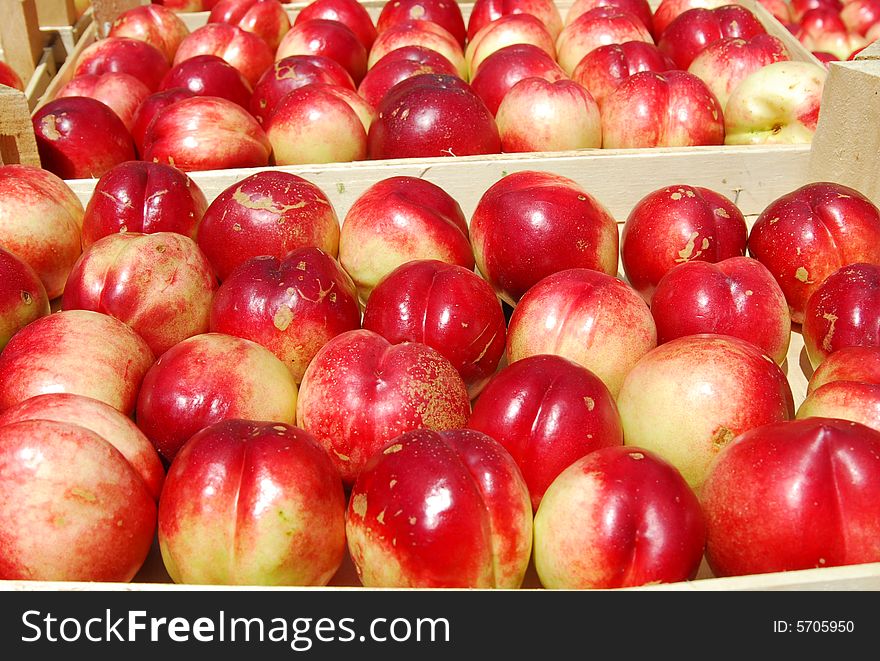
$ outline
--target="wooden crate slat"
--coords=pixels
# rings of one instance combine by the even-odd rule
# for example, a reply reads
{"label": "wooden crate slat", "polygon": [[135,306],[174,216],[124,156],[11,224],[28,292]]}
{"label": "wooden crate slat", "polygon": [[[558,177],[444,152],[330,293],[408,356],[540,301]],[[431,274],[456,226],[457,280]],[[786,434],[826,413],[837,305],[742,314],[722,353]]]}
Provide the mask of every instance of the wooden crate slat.
{"label": "wooden crate slat", "polygon": [[40,162],[35,138],[30,118],[28,102],[24,93],[4,86],[0,86],[0,164],[18,164],[40,166]]}
{"label": "wooden crate slat", "polygon": [[74,0],[36,0],[36,6],[39,26],[44,27],[56,27],[71,26],[75,24],[77,19]]}
{"label": "wooden crate slat", "polygon": [[23,81],[29,81],[42,55],[43,39],[40,32],[34,0],[3,0],[0,4],[0,43],[2,43],[5,60],[16,72]]}
{"label": "wooden crate slat", "polygon": [[876,204],[880,204],[880,113],[880,59],[860,59],[852,62],[832,63],[825,86],[817,131],[813,143],[808,177],[814,181],[833,181],[855,188],[867,196]]}

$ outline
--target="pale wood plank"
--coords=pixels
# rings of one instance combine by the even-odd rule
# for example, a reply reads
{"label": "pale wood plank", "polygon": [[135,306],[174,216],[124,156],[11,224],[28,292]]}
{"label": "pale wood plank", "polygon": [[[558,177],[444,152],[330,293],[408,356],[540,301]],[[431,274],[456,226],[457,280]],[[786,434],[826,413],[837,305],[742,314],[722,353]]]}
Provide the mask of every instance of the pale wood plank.
{"label": "pale wood plank", "polygon": [[54,27],[71,26],[75,24],[77,19],[74,0],[36,0],[36,6],[39,25],[43,27]]}
{"label": "pale wood plank", "polygon": [[873,59],[860,59],[852,62],[831,63],[824,90],[817,132],[814,138],[808,177],[815,181],[833,181],[853,187],[867,196],[876,204],[880,204],[880,178],[877,173],[880,166],[880,61]]}
{"label": "pale wood plank", "polygon": [[0,5],[0,43],[3,47],[5,61],[12,67],[23,81],[29,81],[42,54],[43,43],[39,28],[34,0],[4,0]]}
{"label": "pale wood plank", "polygon": [[33,128],[31,123],[27,98],[24,93],[8,87],[0,86],[0,164],[14,164],[18,163],[29,165],[40,166],[40,162]]}

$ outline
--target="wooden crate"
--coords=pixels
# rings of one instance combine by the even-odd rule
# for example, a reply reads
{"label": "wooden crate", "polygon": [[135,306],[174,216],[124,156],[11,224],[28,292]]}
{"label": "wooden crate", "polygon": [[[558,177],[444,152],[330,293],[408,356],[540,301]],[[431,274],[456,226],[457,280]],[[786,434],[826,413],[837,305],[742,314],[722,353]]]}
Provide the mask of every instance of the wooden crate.
{"label": "wooden crate", "polygon": [[[862,62],[832,65],[819,127],[812,151],[808,146],[702,147],[682,149],[623,150],[464,157],[452,159],[416,159],[283,167],[279,169],[302,176],[324,189],[342,220],[355,199],[370,185],[392,175],[414,175],[439,185],[459,201],[468,219],[485,189],[507,174],[527,169],[548,170],[574,179],[607,207],[621,225],[636,202],[647,193],[662,186],[683,183],[708,187],[731,197],[751,221],[774,199],[808,182],[821,179],[844,181],[861,174],[861,167],[852,167],[852,148],[871,147],[870,136],[876,137],[878,103],[866,109],[862,95],[878,94],[880,62],[870,61],[868,51]],[[731,590],[880,589],[880,563],[731,578],[713,578],[704,564],[696,581],[642,588],[654,590]],[[797,405],[804,399],[811,370],[800,333],[795,330],[784,367]],[[167,585],[168,577],[155,546],[134,584],[96,586],[102,589],[185,590],[190,587]],[[230,185],[259,170],[247,169],[190,173],[210,201]],[[869,133],[857,132],[847,147],[834,144],[833,131],[846,132],[843,109],[865,114]],[[94,589],[95,584],[4,582],[0,586],[18,590],[51,589]],[[347,559],[331,583],[334,588],[358,585],[352,562]],[[95,188],[94,179],[67,182],[85,204]],[[531,568],[524,587],[538,588],[535,572]],[[872,166],[876,160],[876,153],[864,157]],[[877,190],[865,190],[879,203]],[[876,178],[873,166],[867,176]]]}
{"label": "wooden crate", "polygon": [[[482,193],[505,174],[526,169],[547,170],[572,178],[601,201],[617,219],[620,227],[635,203],[645,194],[660,187],[678,183],[706,186],[733,198],[751,222],[773,199],[817,178],[844,179],[854,173],[846,153],[826,148],[825,130],[832,130],[838,123],[823,116],[812,154],[798,147],[706,147],[689,150],[609,150],[603,153],[515,155],[434,160],[416,159],[391,163],[371,162],[317,166],[292,166],[279,169],[302,176],[321,187],[331,200],[341,220],[354,201],[370,184],[392,175],[416,175],[440,186],[458,200],[469,219]],[[705,562],[696,581],[638,589],[665,590],[825,590],[880,589],[880,563],[743,577],[713,578]],[[880,82],[880,61],[833,65],[829,79],[831,101],[822,112],[828,114],[841,104],[864,108],[857,95],[874,91]],[[805,399],[808,380],[812,373],[799,330],[794,330],[784,368],[797,406]],[[118,585],[114,589],[171,589],[158,551],[155,547],[133,585]],[[223,190],[255,171],[249,170],[191,173],[210,201]],[[330,584],[336,588],[357,586],[357,576],[348,558]],[[89,585],[10,583],[14,589],[57,588],[89,589]],[[94,180],[68,182],[85,203],[94,189]],[[816,177],[812,171],[820,161],[838,173],[832,177]],[[539,588],[536,572],[530,567],[524,587]],[[880,108],[868,115],[872,122]],[[172,589],[189,589],[186,585]]]}

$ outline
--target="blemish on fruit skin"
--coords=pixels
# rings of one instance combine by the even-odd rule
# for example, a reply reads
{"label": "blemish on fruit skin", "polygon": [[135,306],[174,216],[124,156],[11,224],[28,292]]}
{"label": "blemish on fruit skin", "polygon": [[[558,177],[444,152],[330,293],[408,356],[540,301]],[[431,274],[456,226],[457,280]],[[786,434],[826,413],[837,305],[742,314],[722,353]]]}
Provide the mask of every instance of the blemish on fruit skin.
{"label": "blemish on fruit skin", "polygon": [[721,425],[713,434],[712,439],[712,448],[715,452],[719,452],[731,442],[735,435],[731,430]]}
{"label": "blemish on fruit skin", "polygon": [[97,498],[94,493],[85,489],[78,488],[74,488],[69,491],[71,495],[91,503],[97,502]]}
{"label": "blemish on fruit skin", "polygon": [[795,274],[795,278],[801,282],[807,284],[811,282],[809,279],[809,274],[807,270],[802,266],[796,270]]}
{"label": "blemish on fruit skin", "polygon": [[634,460],[641,460],[645,458],[644,454],[640,452],[633,452],[628,455]]}
{"label": "blemish on fruit skin", "polygon": [[60,139],[62,136],[56,127],[56,116],[51,114],[45,116],[41,121],[41,129],[43,134],[50,140],[54,141]]}
{"label": "blemish on fruit skin", "polygon": [[389,483],[389,488],[394,488],[397,483],[397,481],[396,479],[392,479]]}
{"label": "blemish on fruit skin", "polygon": [[[694,255],[695,242],[699,235],[699,232],[693,232],[689,237],[686,245],[682,250],[678,252],[679,257],[674,260],[677,263],[685,262],[691,259]],[[706,243],[705,238],[703,243]]]}
{"label": "blemish on fruit skin", "polygon": [[366,514],[368,502],[366,494],[356,494],[352,499],[352,509],[359,517],[363,518]]}
{"label": "blemish on fruit skin", "polygon": [[729,219],[731,217],[725,209],[719,207],[719,208],[715,209],[715,214],[721,217]]}
{"label": "blemish on fruit skin", "polygon": [[822,346],[825,351],[830,353],[833,349],[831,344],[835,330],[835,324],[839,317],[831,313],[824,313],[822,318],[829,322],[829,329],[822,341]]}
{"label": "blemish on fruit skin", "polygon": [[410,517],[408,520],[408,521],[411,525],[415,525],[417,520],[416,517]]}
{"label": "blemish on fruit skin", "polygon": [[345,462],[350,462],[351,460],[349,456],[334,450],[334,454],[342,461]]}
{"label": "blemish on fruit skin", "polygon": [[589,411],[593,411],[595,407],[595,403],[593,399],[585,395],[584,400],[584,401],[588,410]]}
{"label": "blemish on fruit skin", "polygon": [[387,455],[396,453],[403,449],[403,444],[395,444],[383,450],[383,455]]}
{"label": "blemish on fruit skin", "polygon": [[681,199],[682,199],[683,195],[682,194],[678,192],[674,192],[670,196],[672,200],[677,201]]}
{"label": "blemish on fruit skin", "polygon": [[379,524],[384,525],[385,511],[387,511],[383,509],[376,518]]}
{"label": "blemish on fruit skin", "polygon": [[293,312],[291,308],[282,305],[277,310],[273,318],[273,324],[275,328],[282,332],[286,331],[293,319]]}

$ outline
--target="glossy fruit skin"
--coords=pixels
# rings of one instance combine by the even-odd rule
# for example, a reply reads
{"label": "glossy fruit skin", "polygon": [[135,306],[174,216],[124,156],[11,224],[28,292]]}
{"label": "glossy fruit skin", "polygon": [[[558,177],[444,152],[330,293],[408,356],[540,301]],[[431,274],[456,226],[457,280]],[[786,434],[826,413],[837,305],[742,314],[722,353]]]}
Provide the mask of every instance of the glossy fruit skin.
{"label": "glossy fruit skin", "polygon": [[523,14],[513,14],[504,16],[488,24],[476,34],[465,50],[464,57],[469,81],[475,77],[485,60],[498,51],[511,45],[524,44],[533,45],[546,53],[552,59],[557,60],[557,51],[554,39],[544,24],[534,16]]}
{"label": "glossy fruit skin", "polygon": [[193,93],[187,89],[180,87],[169,89],[152,94],[144,100],[138,108],[134,116],[130,133],[133,139],[138,155],[142,157],[145,150],[145,141],[147,130],[154,119],[167,107],[180,100],[193,97]]}
{"label": "glossy fruit skin", "polygon": [[528,14],[536,17],[544,24],[553,38],[557,38],[563,27],[563,22],[556,4],[551,0],[477,0],[474,4],[468,22],[467,38],[472,41],[477,32],[489,23],[509,14]]}
{"label": "glossy fruit skin", "polygon": [[750,74],[739,83],[728,99],[725,109],[725,145],[770,144],[807,144],[811,142],[816,131],[827,72],[826,67],[811,62],[793,61],[779,61],[764,66]]}
{"label": "glossy fruit skin", "polygon": [[574,361],[592,371],[616,397],[627,373],[642,357],[656,346],[656,329],[648,308],[635,291],[618,279],[590,269],[568,269],[546,277],[529,290],[516,307],[509,322],[506,355],[509,363],[540,354],[554,354]]}
{"label": "glossy fruit skin", "polygon": [[273,66],[266,70],[254,87],[249,106],[251,114],[263,125],[267,122],[285,96],[294,90],[312,83],[323,83],[337,85],[354,89],[354,82],[346,70],[336,61],[326,57],[309,55],[292,55],[276,61]]}
{"label": "glossy fruit skin", "polygon": [[423,343],[437,350],[457,368],[473,399],[496,370],[503,354],[506,336],[506,325],[501,306],[490,286],[470,269],[436,260],[415,260],[403,264],[383,278],[371,294],[364,312],[363,327],[379,334],[393,344],[409,341]]}
{"label": "glossy fruit skin", "polygon": [[209,206],[199,227],[198,242],[221,281],[226,279],[237,266],[254,257],[266,255],[282,258],[291,251],[310,246],[318,247],[332,257],[338,255],[339,237],[339,223],[330,201],[318,187],[298,176],[279,171],[264,171],[252,175],[223,191]]}
{"label": "glossy fruit skin", "polygon": [[488,384],[474,405],[467,427],[483,432],[501,443],[519,465],[529,490],[533,510],[537,510],[545,491],[561,472],[581,457],[602,448],[623,445],[623,431],[614,398],[599,378],[580,365],[556,355],[536,355],[515,362],[502,370]]}
{"label": "glossy fruit skin", "polygon": [[31,397],[46,393],[66,392],[98,399],[127,415],[132,414],[140,385],[155,358],[144,340],[122,322],[105,315],[90,311],[74,310],[56,313],[36,320],[14,336],[0,355],[0,371],[5,376],[0,385],[0,411],[7,409]]}
{"label": "glossy fruit skin", "polygon": [[[470,430],[435,431],[416,430],[398,436],[369,462],[352,490],[346,526],[349,548],[362,582],[366,587],[437,587],[516,588],[521,585],[530,556],[532,537],[531,513],[527,489],[515,462],[499,444],[486,435]],[[437,494],[443,494],[443,502],[438,511]]]}
{"label": "glossy fruit skin", "polygon": [[543,587],[570,589],[631,587],[653,583],[689,580],[695,577],[702,559],[706,536],[706,528],[699,501],[677,470],[657,455],[638,448],[612,447],[598,450],[578,460],[560,474],[547,491],[535,517],[535,564]]}
{"label": "glossy fruit skin", "polygon": [[651,311],[657,325],[658,344],[689,335],[709,333],[733,336],[752,343],[781,365],[786,360],[790,339],[791,320],[784,295],[770,272],[759,261],[746,257],[733,257],[714,263],[700,261],[686,262],[675,267],[662,278],[651,301]]}
{"label": "glossy fruit skin", "polygon": [[682,337],[661,345],[641,359],[627,375],[617,399],[627,445],[634,445],[656,453],[674,465],[694,489],[699,489],[705,480],[714,457],[739,434],[762,425],[792,419],[794,415],[793,397],[785,375],[776,363],[752,344],[729,336],[705,334]]}
{"label": "glossy fruit skin", "polygon": [[118,73],[127,73],[138,79],[152,91],[156,91],[162,79],[170,68],[165,56],[159,49],[144,41],[123,37],[108,37],[95,42],[83,50],[76,62],[73,77],[89,74]]}
{"label": "glossy fruit skin", "polygon": [[595,49],[609,44],[633,41],[640,41],[650,44],[654,43],[649,29],[635,14],[612,6],[600,6],[587,11],[565,27],[557,40],[557,47],[560,65],[568,74],[572,74],[582,59]]}
{"label": "glossy fruit skin", "polygon": [[747,8],[735,5],[710,9],[695,8],[682,13],[669,24],[658,41],[658,48],[672,58],[679,68],[686,70],[697,56],[709,45],[721,38],[740,38],[747,39],[766,32],[763,26]]}
{"label": "glossy fruit skin", "polygon": [[0,414],[0,427],[28,420],[47,420],[81,427],[95,433],[118,450],[139,475],[154,501],[158,502],[165,476],[165,470],[154,447],[129,417],[110,406],[93,398],[67,393],[49,393],[29,398]]}
{"label": "glossy fruit skin", "polygon": [[477,155],[499,153],[501,149],[500,139],[494,119],[482,100],[459,79],[448,75],[422,74],[403,81],[389,91],[377,109],[377,117],[370,127],[367,144],[369,157],[375,159]]}
{"label": "glossy fruit skin", "polygon": [[174,582],[229,585],[326,585],[341,564],[345,548],[344,525],[345,497],[340,479],[328,456],[309,433],[286,424],[227,419],[198,432],[180,451],[171,466],[159,508],[159,543],[165,565]]}
{"label": "glossy fruit skin", "polygon": [[230,419],[264,420],[293,424],[297,395],[297,387],[288,369],[268,350],[249,340],[216,333],[209,333],[192,337],[174,346],[159,358],[144,378],[137,402],[137,424],[167,461],[171,461],[189,438],[202,429],[217,422]]}
{"label": "glossy fruit skin", "polygon": [[274,51],[278,46],[281,40],[290,28],[290,21],[286,12],[279,2],[272,0],[221,0],[212,8],[208,23],[221,22],[236,26],[259,37]]}
{"label": "glossy fruit skin", "polygon": [[49,301],[45,288],[34,270],[24,262],[8,251],[0,247],[0,353],[14,334],[38,318],[46,316],[50,313]]}
{"label": "glossy fruit skin", "polygon": [[629,41],[619,44],[611,44],[598,47],[582,58],[572,73],[572,79],[587,89],[601,107],[607,97],[629,76],[642,71],[652,71],[660,73],[676,68],[674,62],[653,44],[637,41]]}
{"label": "glossy fruit skin", "polygon": [[772,202],[760,215],[751,230],[748,243],[749,253],[763,263],[773,274],[783,291],[789,304],[793,322],[800,323],[804,321],[804,310],[809,298],[827,277],[845,265],[862,262],[880,265],[880,211],[865,197],[853,189],[834,183],[820,182],[806,185]]}
{"label": "glossy fruit skin", "polygon": [[777,37],[762,33],[748,39],[736,38],[722,38],[710,44],[697,55],[689,66],[688,71],[702,79],[707,85],[719,101],[724,109],[730,96],[739,84],[750,74],[769,64],[790,59],[784,45]]}
{"label": "glossy fruit skin", "polygon": [[474,259],[469,241],[467,222],[457,202],[441,188],[427,181],[414,177],[400,176],[385,179],[371,186],[355,201],[346,216],[340,236],[339,253],[341,264],[352,277],[362,300],[367,301],[374,287],[387,275],[402,264],[417,259],[435,259],[470,269],[474,268]]}
{"label": "glossy fruit skin", "polygon": [[299,11],[293,25],[312,19],[322,19],[338,21],[350,29],[362,43],[365,49],[369,50],[375,40],[377,33],[373,20],[362,4],[356,0],[315,0]]}
{"label": "glossy fruit skin", "polygon": [[115,448],[96,434],[82,427],[44,420],[31,420],[0,426],[0,578],[5,580],[100,581],[128,582],[133,578],[147,557],[155,531],[156,505],[143,480]]}
{"label": "glossy fruit skin", "polygon": [[297,383],[301,381],[306,368],[313,357],[330,339],[344,332],[360,328],[360,310],[354,283],[337,261],[318,248],[306,247],[289,252],[284,258],[265,256],[252,258],[235,269],[218,290],[211,307],[209,330],[249,339],[267,348],[288,367]]}
{"label": "glossy fruit skin", "polygon": [[127,37],[147,42],[161,51],[169,63],[173,60],[176,50],[189,31],[182,19],[174,12],[159,4],[132,7],[120,14],[113,23],[108,34],[109,37]]}
{"label": "glossy fruit skin", "polygon": [[540,78],[528,78],[518,82],[507,94],[499,107],[496,119],[504,152],[565,151],[587,149],[597,149],[601,147],[601,118],[598,106],[588,91],[578,84],[570,80],[550,82]]}
{"label": "glossy fruit skin", "polygon": [[367,51],[359,39],[348,27],[337,21],[321,19],[312,19],[305,21],[297,22],[282,40],[275,54],[275,61],[294,55],[324,56],[337,61],[349,74],[356,85],[362,80],[368,68]]}
{"label": "glossy fruit skin", "polygon": [[100,239],[111,234],[130,232],[149,234],[157,232],[175,232],[193,239],[207,205],[204,194],[195,182],[179,170],[163,164],[138,161],[129,161],[114,167],[98,180],[93,194],[86,208],[82,226],[82,247],[87,248]]}
{"label": "glossy fruit skin", "polygon": [[244,167],[260,167],[268,164],[271,146],[263,130],[248,112],[233,102],[217,97],[202,97],[196,96],[178,101],[168,106],[152,121],[145,135],[143,159],[172,165],[184,171],[222,169]]}
{"label": "glossy fruit skin", "polygon": [[384,5],[375,25],[379,33],[396,24],[411,20],[429,21],[439,25],[451,33],[463,48],[465,44],[466,30],[461,11],[457,2],[453,0],[395,0]]}
{"label": "glossy fruit skin", "polygon": [[206,258],[193,240],[177,233],[167,232],[144,234],[130,232],[109,235],[90,246],[74,266],[69,277],[61,305],[65,310],[82,309],[103,313],[123,321],[143,338],[155,356],[160,356],[173,346],[189,337],[207,332],[209,312],[217,281]]}
{"label": "glossy fruit skin", "polygon": [[81,252],[81,229],[83,221],[82,203],[65,182],[49,171],[32,166],[7,165],[0,167],[0,245],[31,267],[40,279],[50,300],[62,294],[69,272]]}
{"label": "glossy fruit skin", "polygon": [[195,56],[208,54],[218,56],[240,71],[249,84],[253,86],[265,70],[269,68],[274,60],[272,50],[261,38],[237,27],[223,23],[209,23],[193,31],[183,40],[176,53],[173,64],[175,66]]}
{"label": "glossy fruit skin", "polygon": [[850,346],[880,347],[880,266],[858,263],[843,267],[826,278],[819,288],[809,298],[804,314],[803,330],[804,342],[810,361],[814,368],[836,350]]}
{"label": "glossy fruit skin", "polygon": [[646,0],[576,0],[571,6],[566,15],[565,20],[566,25],[571,23],[581,15],[594,8],[599,7],[607,7],[614,8],[629,12],[637,16],[642,23],[651,31],[653,26],[652,13],[651,7]]}
{"label": "glossy fruit skin", "polygon": [[698,8],[712,9],[730,4],[729,0],[661,0],[660,4],[655,8],[653,18],[653,33],[657,42],[669,24],[675,19],[689,9]]}
{"label": "glossy fruit skin", "polygon": [[41,162],[44,168],[63,179],[98,178],[115,165],[135,158],[134,143],[123,122],[109,107],[97,100],[86,97],[67,97],[50,101],[35,113],[32,119]]}
{"label": "glossy fruit skin", "polygon": [[458,76],[456,69],[446,58],[435,51],[421,46],[404,46],[385,55],[368,71],[358,88],[358,93],[375,109],[379,106],[387,93],[398,83],[415,76],[428,73]]}
{"label": "glossy fruit skin", "polygon": [[849,30],[841,15],[837,10],[825,7],[819,7],[806,12],[800,20],[799,27],[795,35],[804,47],[812,51],[822,51],[831,53],[839,60],[847,58],[853,51],[868,45],[869,41],[859,33]]}
{"label": "glossy fruit skin", "polygon": [[768,425],[742,435],[719,456],[704,487],[702,501],[707,520],[708,536],[707,558],[715,574],[721,576],[763,573],[873,562],[880,560],[877,531],[880,496],[880,433],[856,423],[822,418],[811,419]]}
{"label": "glossy fruit skin", "polygon": [[438,431],[463,428],[471,410],[465,385],[453,366],[434,349],[415,342],[392,345],[378,334],[365,330],[353,330],[335,337],[322,348],[309,365],[304,376],[297,405],[297,424],[313,434],[329,454],[345,482],[352,484],[374,454],[395,437],[406,431],[425,428]]}
{"label": "glossy fruit skin", "polygon": [[833,381],[813,390],[806,398],[798,409],[796,418],[801,419],[821,417],[852,421],[880,431],[880,387],[876,384],[851,381]]}
{"label": "glossy fruit skin", "polygon": [[839,349],[825,359],[814,372],[810,379],[807,392],[808,396],[823,385],[837,381],[848,381],[880,385],[880,348],[852,346]]}
{"label": "glossy fruit skin", "polygon": [[439,25],[451,33],[464,48],[466,36],[466,30],[462,14],[457,2],[450,2],[446,0],[400,0],[399,2],[387,3],[383,8],[377,20],[377,29],[380,33],[389,27],[398,23],[410,20],[430,21]]}
{"label": "glossy fruit skin", "polygon": [[252,92],[251,85],[237,69],[218,56],[210,54],[193,56],[175,65],[162,80],[160,87],[162,91],[173,88],[185,88],[197,96],[213,96],[227,99],[247,110],[250,105]]}
{"label": "glossy fruit skin", "polygon": [[659,189],[642,198],[631,211],[623,229],[621,245],[621,260],[628,280],[646,301],[650,302],[659,280],[677,265],[693,261],[717,262],[745,254],[748,231],[744,216],[734,203],[724,196],[706,188],[679,184]]}
{"label": "glossy fruit skin", "polygon": [[838,0],[791,0],[790,5],[792,21],[799,24],[805,14],[812,9],[823,8],[829,8],[839,13],[843,9],[844,5]]}
{"label": "glossy fruit skin", "polygon": [[452,34],[439,25],[430,22],[420,21],[406,21],[391,26],[378,36],[369,53],[366,68],[371,69],[382,59],[400,48],[418,46],[434,51],[446,59],[454,66],[457,76],[465,79],[468,73],[465,57],[461,47]]}
{"label": "glossy fruit skin", "polygon": [[88,97],[100,101],[110,108],[122,121],[127,130],[131,130],[136,112],[140,105],[151,93],[148,87],[135,77],[124,73],[105,73],[103,74],[88,74],[79,76],[66,83],[58,92],[55,98],[76,97]]}
{"label": "glossy fruit skin", "polygon": [[875,25],[880,21],[880,3],[876,0],[852,0],[843,7],[840,13],[841,19],[849,31],[858,33],[863,36]]}
{"label": "glossy fruit skin", "polygon": [[[372,117],[372,108],[364,108],[365,102],[352,91],[346,88],[322,83],[313,83],[294,90],[286,95],[275,108],[272,115],[265,123],[266,132],[273,149],[274,161],[280,165],[295,165],[311,163],[326,163],[362,160],[367,156],[367,130]],[[368,121],[362,119],[359,108]]]}
{"label": "glossy fruit skin", "polygon": [[479,271],[490,283],[502,299],[513,305],[541,279],[568,268],[589,268],[614,276],[617,271],[618,235],[616,222],[602,205],[572,180],[546,172],[526,171],[510,174],[491,186],[482,196],[471,220],[471,239]]}
{"label": "glossy fruit skin", "polygon": [[[719,145],[724,143],[725,134],[724,115],[719,103],[707,86],[698,78],[686,72],[677,70],[660,73],[646,71],[637,73],[625,80],[606,98],[602,107],[603,147],[612,148]],[[627,122],[619,121],[625,117]]]}
{"label": "glossy fruit skin", "polygon": [[515,44],[498,50],[484,60],[477,75],[471,81],[472,90],[484,101],[491,114],[496,115],[501,102],[509,90],[524,78],[537,77],[553,82],[567,78],[564,72],[554,60],[541,49],[531,44]]}

